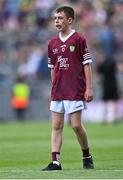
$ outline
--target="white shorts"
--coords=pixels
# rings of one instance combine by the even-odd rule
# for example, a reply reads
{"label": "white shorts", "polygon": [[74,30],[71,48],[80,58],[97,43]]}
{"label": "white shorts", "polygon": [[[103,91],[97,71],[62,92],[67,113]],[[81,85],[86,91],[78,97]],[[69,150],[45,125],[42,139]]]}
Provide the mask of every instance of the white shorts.
{"label": "white shorts", "polygon": [[63,113],[69,114],[80,110],[86,109],[86,103],[83,101],[74,101],[66,100],[62,100],[60,101],[51,101],[50,106],[50,110],[54,112]]}

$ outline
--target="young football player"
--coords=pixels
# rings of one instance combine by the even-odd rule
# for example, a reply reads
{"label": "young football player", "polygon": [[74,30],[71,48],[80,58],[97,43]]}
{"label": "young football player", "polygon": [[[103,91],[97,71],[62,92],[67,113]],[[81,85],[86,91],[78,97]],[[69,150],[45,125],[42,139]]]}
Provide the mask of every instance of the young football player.
{"label": "young football player", "polygon": [[52,83],[51,96],[51,102],[50,106],[52,121],[52,131],[51,140],[52,148],[51,146],[52,154],[52,161],[47,167],[43,169],[43,171],[58,170],[62,170],[60,159],[60,152],[62,144],[62,138],[64,123],[64,114],[66,113],[70,114],[71,121],[71,125],[75,133],[81,148],[82,154],[83,164],[83,168],[90,169],[94,168],[92,157],[90,153],[89,148],[88,139],[86,130],[81,122],[82,110],[86,108],[86,102],[90,102],[93,98],[92,77],[91,66],[92,60],[89,52],[87,47],[85,38],[73,29],[72,28],[72,24],[74,20],[74,9],[68,6],[64,6],[57,9],[54,14],[54,21],[57,31],[58,29],[59,34],[54,37],[49,41],[48,48],[48,67],[51,68],[51,79]]}

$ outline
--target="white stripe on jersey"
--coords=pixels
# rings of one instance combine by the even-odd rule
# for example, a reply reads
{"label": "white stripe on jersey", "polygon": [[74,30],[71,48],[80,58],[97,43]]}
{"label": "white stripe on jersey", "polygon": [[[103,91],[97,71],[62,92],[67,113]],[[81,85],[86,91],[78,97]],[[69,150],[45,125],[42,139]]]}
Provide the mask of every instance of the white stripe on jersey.
{"label": "white stripe on jersey", "polygon": [[90,63],[92,63],[92,59],[87,59],[89,60],[86,60],[82,62],[83,64],[84,65]]}
{"label": "white stripe on jersey", "polygon": [[90,53],[87,53],[83,55],[84,60],[89,59],[91,59],[91,57]]}
{"label": "white stripe on jersey", "polygon": [[83,55],[83,60],[84,58],[83,64],[92,63],[92,59],[90,53],[89,52]]}
{"label": "white stripe on jersey", "polygon": [[50,68],[54,68],[54,65],[50,64],[48,64],[49,69]]}
{"label": "white stripe on jersey", "polygon": [[84,53],[83,57],[91,54],[89,52],[85,54]]}
{"label": "white stripe on jersey", "polygon": [[48,62],[50,65],[51,61],[51,58],[48,58]]}

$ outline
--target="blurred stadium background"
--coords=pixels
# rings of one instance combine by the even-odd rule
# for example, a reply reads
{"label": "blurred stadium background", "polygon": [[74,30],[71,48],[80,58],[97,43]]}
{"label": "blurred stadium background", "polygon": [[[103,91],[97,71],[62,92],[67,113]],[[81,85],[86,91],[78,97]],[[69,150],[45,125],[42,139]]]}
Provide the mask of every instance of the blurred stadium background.
{"label": "blurred stadium background", "polygon": [[[50,118],[49,105],[50,75],[50,73],[47,67],[47,43],[50,37],[56,33],[52,21],[52,10],[61,5],[70,5],[76,10],[76,18],[74,26],[79,32],[82,32],[87,39],[88,44],[94,60],[93,67],[94,100],[89,106],[88,113],[85,112],[84,119],[86,121],[102,121],[103,111],[103,101],[101,100],[102,90],[100,81],[100,77],[97,70],[99,64],[106,55],[114,58],[116,62],[118,71],[117,72],[117,77],[119,93],[120,97],[118,102],[119,118],[123,118],[123,34],[123,0],[48,0],[50,1],[42,0],[0,0],[0,121],[13,121],[15,118],[11,105],[11,100],[12,88],[16,78],[19,75],[25,78],[31,89],[30,104],[26,116],[27,120],[47,120]],[[109,120],[112,120],[112,106],[110,106],[109,113]]]}

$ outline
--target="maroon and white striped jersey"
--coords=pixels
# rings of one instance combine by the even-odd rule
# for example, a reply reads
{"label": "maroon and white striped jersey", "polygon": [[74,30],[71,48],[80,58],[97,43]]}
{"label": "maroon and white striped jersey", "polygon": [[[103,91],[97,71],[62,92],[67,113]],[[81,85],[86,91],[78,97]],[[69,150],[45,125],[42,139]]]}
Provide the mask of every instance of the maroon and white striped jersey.
{"label": "maroon and white striped jersey", "polygon": [[87,47],[85,38],[78,33],[78,32],[73,31],[64,39],[63,40],[60,34],[56,36],[51,39],[48,45],[48,67],[54,69],[54,79],[52,83],[51,98],[51,100],[84,100],[84,95],[86,87],[86,84],[84,70],[84,65],[88,63],[91,63],[92,61],[90,54]]}

